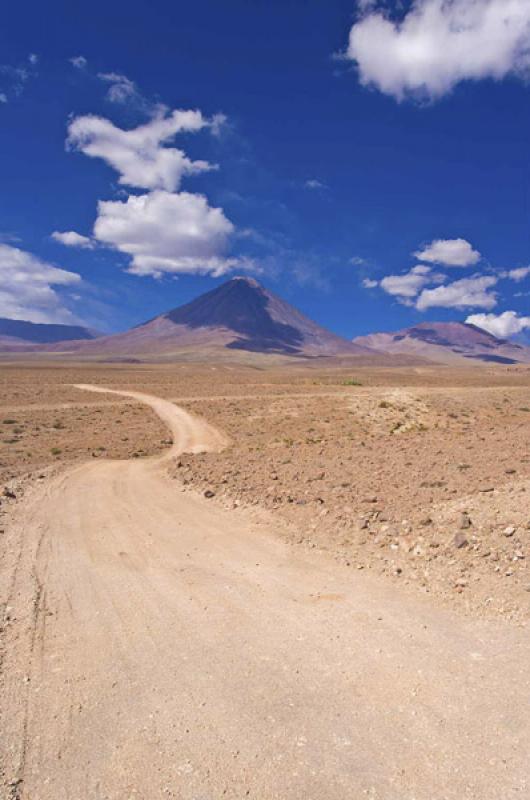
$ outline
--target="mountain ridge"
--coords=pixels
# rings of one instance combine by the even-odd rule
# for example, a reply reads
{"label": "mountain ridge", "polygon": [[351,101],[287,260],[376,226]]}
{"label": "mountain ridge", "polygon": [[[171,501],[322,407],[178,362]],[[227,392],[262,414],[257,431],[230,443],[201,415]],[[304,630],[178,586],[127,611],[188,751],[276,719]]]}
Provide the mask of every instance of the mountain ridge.
{"label": "mountain ridge", "polygon": [[388,333],[376,333],[354,338],[354,343],[369,347],[379,352],[390,354],[414,355],[441,363],[451,364],[475,362],[507,364],[530,363],[530,349],[519,344],[497,337],[473,324],[462,322],[423,322],[411,327]]}
{"label": "mountain ridge", "polygon": [[15,346],[19,344],[46,344],[69,340],[92,340],[98,337],[99,333],[84,326],[55,323],[37,323],[25,320],[0,317],[0,341]]}

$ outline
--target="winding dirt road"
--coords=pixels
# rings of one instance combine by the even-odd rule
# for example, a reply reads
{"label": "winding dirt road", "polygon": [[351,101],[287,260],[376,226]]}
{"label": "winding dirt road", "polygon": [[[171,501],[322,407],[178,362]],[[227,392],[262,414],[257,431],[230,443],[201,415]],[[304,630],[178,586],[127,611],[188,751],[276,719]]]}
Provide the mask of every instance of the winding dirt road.
{"label": "winding dirt road", "polygon": [[169,402],[135,392],[119,392],[150,405],[172,431],[174,445],[164,458],[97,462],[81,465],[31,490],[21,505],[7,540],[17,555],[8,589],[2,681],[2,797],[29,800],[221,800],[359,800],[363,798],[391,800],[521,800],[530,796],[530,645],[527,630],[507,624],[464,619],[319,555],[306,554],[283,543],[272,527],[245,511],[227,511],[167,478],[165,459],[180,452],[222,448],[223,435]]}

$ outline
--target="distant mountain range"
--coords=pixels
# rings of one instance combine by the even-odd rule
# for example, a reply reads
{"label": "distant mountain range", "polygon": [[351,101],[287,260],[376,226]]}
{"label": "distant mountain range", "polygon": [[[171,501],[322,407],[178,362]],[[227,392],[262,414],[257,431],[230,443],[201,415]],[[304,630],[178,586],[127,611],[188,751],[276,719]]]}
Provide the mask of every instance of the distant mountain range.
{"label": "distant mountain range", "polygon": [[4,349],[10,346],[16,349],[27,344],[45,344],[54,343],[66,340],[93,340],[100,334],[85,327],[73,325],[36,323],[22,320],[4,318],[0,318],[0,349]]}
{"label": "distant mountain range", "polygon": [[477,362],[504,364],[530,363],[530,348],[497,337],[474,325],[460,322],[441,323],[437,322],[427,322],[392,333],[378,333],[355,338],[353,343],[371,348],[382,353],[415,356],[436,362],[448,364],[456,364],[466,362]]}
{"label": "distant mountain range", "polygon": [[37,324],[18,320],[0,319],[0,353],[43,352],[109,360],[118,360],[227,357],[231,353],[264,354],[285,357],[312,358],[317,357],[354,358],[359,362],[376,365],[413,364],[432,362],[450,364],[481,362],[504,364],[530,363],[530,349],[496,337],[475,326],[464,323],[423,323],[397,332],[372,334],[349,341],[320,326],[252,278],[236,277],[184,305],[162,314],[125,332],[104,336],[79,326]]}

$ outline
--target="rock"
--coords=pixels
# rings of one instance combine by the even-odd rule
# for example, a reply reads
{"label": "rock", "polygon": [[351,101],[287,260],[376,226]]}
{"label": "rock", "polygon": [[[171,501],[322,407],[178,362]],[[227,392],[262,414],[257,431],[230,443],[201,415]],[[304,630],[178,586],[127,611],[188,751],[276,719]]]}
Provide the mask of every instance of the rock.
{"label": "rock", "polygon": [[5,487],[3,491],[3,496],[9,499],[16,499],[16,495],[13,491],[6,487]]}
{"label": "rock", "polygon": [[471,527],[472,523],[470,518],[467,512],[462,512],[460,520],[460,528],[463,529],[467,529]]}
{"label": "rock", "polygon": [[479,488],[479,492],[482,493],[490,493],[494,491],[494,487],[488,486],[484,487]]}
{"label": "rock", "polygon": [[433,522],[432,518],[428,516],[420,520],[420,525],[423,526],[427,526],[432,524]]}
{"label": "rock", "polygon": [[513,526],[509,526],[505,528],[503,532],[504,536],[509,537],[507,538],[511,537],[515,534],[516,530],[517,529]]}
{"label": "rock", "polygon": [[459,532],[454,537],[453,542],[454,546],[458,549],[460,549],[467,546],[468,545],[468,541],[465,535],[464,534]]}
{"label": "rock", "polygon": [[205,490],[204,493],[204,497],[209,499],[214,497],[216,493],[211,490]]}

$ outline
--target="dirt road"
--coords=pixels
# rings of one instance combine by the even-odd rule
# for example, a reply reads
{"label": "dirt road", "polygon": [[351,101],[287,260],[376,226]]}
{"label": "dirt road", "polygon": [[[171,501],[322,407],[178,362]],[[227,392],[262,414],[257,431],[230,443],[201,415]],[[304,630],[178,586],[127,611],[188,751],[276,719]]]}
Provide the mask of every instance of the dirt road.
{"label": "dirt road", "polygon": [[[172,798],[183,800],[274,800],[465,800],[521,800],[530,796],[530,644],[527,630],[507,624],[465,619],[316,554],[305,554],[282,543],[273,526],[244,511],[227,511],[201,496],[185,491],[166,476],[164,459],[93,462],[44,482],[27,494],[5,539],[13,560],[8,585],[4,568],[2,598],[6,602],[2,675],[2,797],[29,800],[118,800]],[[124,394],[151,405],[172,431],[174,444],[169,455],[224,446],[223,435],[168,402],[134,392]]]}

